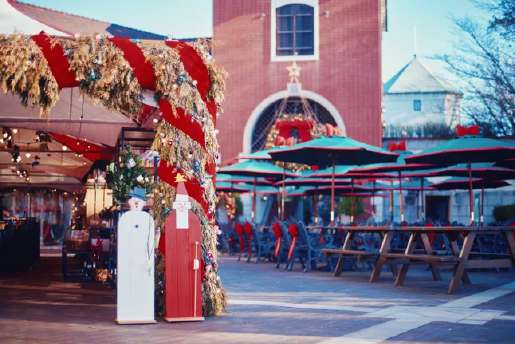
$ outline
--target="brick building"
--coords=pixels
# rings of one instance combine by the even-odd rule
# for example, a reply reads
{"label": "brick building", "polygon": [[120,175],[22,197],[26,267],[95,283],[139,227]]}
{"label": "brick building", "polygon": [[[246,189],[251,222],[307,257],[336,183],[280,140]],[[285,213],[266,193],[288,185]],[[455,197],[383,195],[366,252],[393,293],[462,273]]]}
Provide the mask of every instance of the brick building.
{"label": "brick building", "polygon": [[[298,107],[299,99],[307,100],[320,122],[336,125],[348,136],[375,145],[381,145],[382,126],[381,39],[386,22],[386,0],[213,0],[213,54],[218,64],[225,68],[228,74],[224,115],[218,120],[219,136],[223,161],[227,162],[242,152],[249,152],[262,148],[267,121],[279,103],[288,96],[288,106],[292,108]],[[303,86],[300,90],[287,87],[289,79],[286,69],[294,60],[302,69],[300,80]]]}

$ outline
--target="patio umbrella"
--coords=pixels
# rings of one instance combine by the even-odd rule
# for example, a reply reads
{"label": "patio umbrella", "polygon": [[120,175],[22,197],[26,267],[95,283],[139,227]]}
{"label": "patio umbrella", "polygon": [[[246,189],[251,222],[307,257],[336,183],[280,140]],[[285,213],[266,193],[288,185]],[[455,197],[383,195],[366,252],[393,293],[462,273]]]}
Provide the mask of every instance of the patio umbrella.
{"label": "patio umbrella", "polygon": [[229,175],[246,176],[253,177],[254,179],[253,183],[254,189],[252,192],[252,220],[256,219],[255,218],[256,196],[257,190],[256,191],[257,182],[258,177],[264,177],[274,179],[284,178],[285,176],[292,177],[296,175],[296,174],[285,169],[281,168],[270,162],[265,160],[248,160],[223,167],[220,169],[220,173]]}
{"label": "patio umbrella", "polygon": [[470,173],[468,164],[460,164],[448,167],[423,171],[416,171],[412,174],[409,173],[405,176],[418,176],[423,175],[429,177],[447,176],[466,177],[470,175],[474,178],[479,178],[499,180],[506,180],[515,179],[515,170],[509,168],[496,166],[491,163],[472,163],[470,167]]}
{"label": "patio umbrella", "polygon": [[465,131],[465,135],[442,143],[416,154],[406,157],[406,162],[411,163],[421,163],[432,164],[436,166],[446,166],[458,164],[467,164],[469,184],[469,199],[470,219],[471,225],[474,221],[473,189],[472,184],[472,163],[483,162],[496,162],[515,158],[515,143],[508,142],[496,139],[479,137],[479,127],[464,128],[458,126],[457,131]]}
{"label": "patio umbrella", "polygon": [[469,178],[452,177],[448,179],[439,183],[434,184],[433,187],[438,190],[453,190],[460,189],[464,190],[477,189],[481,189],[480,210],[480,224],[483,225],[484,215],[484,190],[498,188],[511,185],[505,181],[501,180],[474,178],[473,179]]}
{"label": "patio umbrella", "polygon": [[471,180],[467,178],[453,177],[441,182],[433,184],[432,188],[439,190],[453,190],[458,189],[467,190],[470,186],[471,181],[472,183],[472,189],[491,188],[498,188],[511,185],[505,181],[499,180],[487,180],[478,178],[474,178]]}
{"label": "patio umbrella", "polygon": [[248,183],[250,184],[255,182],[257,186],[258,185],[272,185],[274,182],[266,179],[267,178],[259,177],[254,180],[254,177],[241,175],[233,175],[229,174],[217,173],[216,176],[216,181],[232,183]]}
{"label": "patio umbrella", "polygon": [[289,147],[270,151],[269,154],[273,160],[314,165],[321,167],[332,166],[332,175],[331,210],[330,214],[331,222],[334,222],[334,194],[336,165],[360,165],[384,162],[393,162],[397,159],[398,154],[346,137],[340,136],[333,136],[331,137],[322,137],[305,142],[299,143]]}
{"label": "patio umbrella", "polygon": [[[405,140],[398,143],[391,143],[389,149],[399,154],[398,158],[395,162],[374,164],[361,167],[357,167],[352,170],[350,174],[362,175],[380,173],[391,173],[395,172],[398,178],[399,192],[400,219],[402,223],[404,220],[404,207],[402,175],[402,171],[407,171],[418,170],[433,167],[429,164],[419,163],[406,163],[405,158],[411,155],[413,153],[406,150]],[[392,215],[393,213],[393,202],[392,204]]]}
{"label": "patio umbrella", "polygon": [[512,169],[515,169],[515,158],[509,158],[511,159],[502,160],[495,163],[495,166],[504,167]]}
{"label": "patio umbrella", "polygon": [[[283,181],[277,182],[277,184],[283,184],[286,186],[306,186],[310,187],[315,186],[323,186],[330,185],[332,181],[325,178],[318,178],[300,177],[298,178],[288,178]],[[335,185],[350,185],[350,179],[344,178],[335,178]]]}
{"label": "patio umbrella", "polygon": [[275,147],[271,149],[266,149],[258,151],[251,153],[241,153],[238,157],[239,159],[243,159],[262,160],[271,160],[271,156],[269,154],[270,151],[275,150],[279,147]]}
{"label": "patio umbrella", "polygon": [[249,191],[248,185],[239,185],[234,183],[217,181],[215,185],[216,191],[219,192],[227,192],[244,193]]}

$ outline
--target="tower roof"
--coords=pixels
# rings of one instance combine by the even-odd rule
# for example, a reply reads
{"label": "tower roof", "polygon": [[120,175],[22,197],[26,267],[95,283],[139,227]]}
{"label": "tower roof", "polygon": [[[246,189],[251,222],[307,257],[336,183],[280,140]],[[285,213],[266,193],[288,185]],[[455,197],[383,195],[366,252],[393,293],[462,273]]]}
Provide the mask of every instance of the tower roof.
{"label": "tower roof", "polygon": [[384,94],[407,93],[462,93],[455,87],[456,83],[453,79],[452,75],[448,72],[442,62],[432,59],[418,57],[415,55],[411,60],[384,84]]}

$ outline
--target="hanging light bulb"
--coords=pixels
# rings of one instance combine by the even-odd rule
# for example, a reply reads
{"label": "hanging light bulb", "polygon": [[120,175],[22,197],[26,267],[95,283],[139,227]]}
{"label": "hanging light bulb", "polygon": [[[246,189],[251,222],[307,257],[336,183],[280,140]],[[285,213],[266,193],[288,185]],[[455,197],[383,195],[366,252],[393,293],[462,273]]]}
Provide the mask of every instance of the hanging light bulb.
{"label": "hanging light bulb", "polygon": [[63,144],[62,149],[63,151],[67,151],[68,149],[68,147],[64,145]]}
{"label": "hanging light bulb", "polygon": [[14,128],[13,127],[12,132],[13,134],[17,134],[18,133],[18,129]]}
{"label": "hanging light bulb", "polygon": [[26,158],[30,158],[31,156],[31,154],[29,153],[27,153],[25,154]]}

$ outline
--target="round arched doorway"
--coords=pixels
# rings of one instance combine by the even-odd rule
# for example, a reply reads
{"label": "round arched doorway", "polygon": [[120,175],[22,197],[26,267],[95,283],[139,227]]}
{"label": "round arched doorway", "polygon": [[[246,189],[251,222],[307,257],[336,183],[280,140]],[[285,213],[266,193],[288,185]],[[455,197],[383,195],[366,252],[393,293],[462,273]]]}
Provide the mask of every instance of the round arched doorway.
{"label": "round arched doorway", "polygon": [[265,99],[254,109],[245,126],[243,142],[243,152],[253,152],[264,148],[267,138],[278,112],[290,114],[300,114],[305,112],[305,104],[308,105],[316,121],[322,124],[330,124],[339,128],[345,135],[345,127],[341,116],[336,108],[325,98],[313,92],[302,90],[299,95],[291,95],[286,91],[282,91],[271,95]]}

